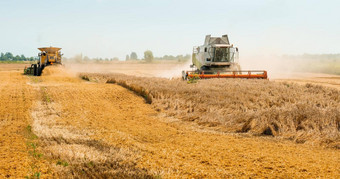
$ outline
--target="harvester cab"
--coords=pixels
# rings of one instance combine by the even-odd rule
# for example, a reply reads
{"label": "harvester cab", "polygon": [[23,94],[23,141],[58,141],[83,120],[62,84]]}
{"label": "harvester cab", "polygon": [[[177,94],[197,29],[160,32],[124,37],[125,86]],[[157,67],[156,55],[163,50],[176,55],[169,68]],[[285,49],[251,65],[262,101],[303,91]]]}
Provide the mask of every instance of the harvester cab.
{"label": "harvester cab", "polygon": [[61,59],[63,54],[60,53],[61,48],[53,47],[41,47],[43,48],[38,48],[41,52],[38,54],[39,58],[37,64],[33,64],[29,67],[25,67],[24,74],[29,75],[40,76],[44,68],[47,66],[55,64],[62,64],[62,63]]}
{"label": "harvester cab", "polygon": [[204,45],[195,47],[193,48],[192,59],[192,63],[191,67],[195,69],[191,71],[183,71],[182,76],[183,80],[194,78],[250,78],[258,78],[267,79],[267,71],[242,71],[238,61],[239,53],[239,49],[229,42],[228,34],[221,37],[211,37],[211,35],[207,35],[205,39]]}

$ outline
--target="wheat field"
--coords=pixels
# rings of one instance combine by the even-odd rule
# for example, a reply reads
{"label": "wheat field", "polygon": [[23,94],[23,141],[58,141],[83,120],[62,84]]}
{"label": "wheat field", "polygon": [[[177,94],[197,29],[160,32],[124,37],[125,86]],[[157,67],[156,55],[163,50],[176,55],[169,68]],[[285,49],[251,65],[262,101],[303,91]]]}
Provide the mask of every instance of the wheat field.
{"label": "wheat field", "polygon": [[[177,79],[170,80],[161,78],[142,78],[117,74],[82,74],[81,78],[63,67],[54,66],[46,67],[41,77],[23,76],[21,67],[6,70],[0,64],[0,130],[0,174],[1,178],[154,178],[267,178],[339,178],[339,152],[332,119],[338,119],[336,114],[325,116],[323,112],[337,111],[338,100],[336,92],[331,89],[312,85],[296,85],[259,80],[206,80],[191,84]],[[305,119],[296,124],[292,121],[291,125],[299,125],[306,128],[295,131],[284,122],[277,120],[285,117],[291,119],[295,114],[291,112],[298,100],[308,106],[302,109],[312,107],[317,99],[320,99],[320,111],[307,112]],[[264,114],[286,107],[292,107],[276,119]],[[321,117],[330,121],[330,125],[317,123],[316,118]],[[270,125],[271,120],[276,122],[277,130]],[[282,100],[284,93],[289,93],[286,101]],[[315,125],[315,131],[310,130],[309,123]],[[314,100],[303,95],[314,95]],[[251,122],[247,124],[248,117],[253,117]],[[318,133],[327,134],[326,138]],[[329,135],[334,132],[334,136]]]}
{"label": "wheat field", "polygon": [[179,79],[150,78],[142,77],[129,76],[121,74],[94,74],[87,73],[79,75],[85,78],[89,78],[89,80],[106,82],[119,84],[134,91],[144,97],[156,110],[164,112],[169,116],[174,116],[185,121],[194,121],[200,125],[208,126],[220,131],[227,132],[247,133],[255,135],[268,135],[295,141],[297,143],[305,143],[313,145],[320,145],[329,147],[340,148],[340,91],[338,90],[308,83],[305,85],[300,85],[284,82],[274,82],[266,80],[222,79],[201,80],[194,84],[190,84]]}

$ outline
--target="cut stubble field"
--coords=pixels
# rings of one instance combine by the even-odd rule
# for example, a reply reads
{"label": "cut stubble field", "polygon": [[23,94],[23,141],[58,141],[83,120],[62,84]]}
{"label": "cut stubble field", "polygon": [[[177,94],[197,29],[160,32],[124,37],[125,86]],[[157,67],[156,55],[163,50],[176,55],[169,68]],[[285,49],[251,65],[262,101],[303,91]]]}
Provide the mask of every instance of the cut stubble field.
{"label": "cut stubble field", "polygon": [[[280,137],[257,136],[245,134],[238,130],[243,128],[248,113],[234,122],[236,127],[225,122],[226,118],[220,118],[224,115],[232,118],[242,114],[242,110],[256,109],[264,115],[265,111],[250,103],[244,104],[238,103],[231,105],[236,107],[233,111],[227,114],[220,110],[226,99],[209,96],[202,97],[201,102],[211,106],[206,100],[213,98],[213,104],[220,100],[221,104],[212,110],[217,110],[216,115],[212,115],[211,111],[202,112],[203,106],[198,106],[196,100],[190,93],[181,101],[183,93],[164,88],[169,82],[165,79],[156,79],[158,88],[150,88],[152,81],[118,75],[87,75],[90,81],[83,80],[62,68],[48,66],[41,77],[32,77],[22,76],[21,71],[1,71],[1,107],[1,131],[0,140],[4,145],[0,149],[1,159],[0,166],[1,176],[21,177],[39,174],[42,178],[59,177],[81,177],[106,178],[110,177],[123,178],[190,178],[263,177],[304,178],[309,177],[340,178],[339,168],[340,152],[335,147],[339,139],[324,135],[331,140],[330,146],[322,140],[315,140],[311,138],[327,131],[334,132],[332,127],[322,130],[316,129],[309,135],[303,133],[305,144],[297,144],[293,141],[281,139],[281,134],[288,134],[287,138],[299,136],[288,127],[280,126],[278,132],[265,125],[258,128],[250,125],[248,132],[263,133],[262,129],[270,128],[273,135]],[[205,81],[194,84],[184,84],[176,81],[177,91],[181,89],[179,85],[185,85],[194,93],[201,94],[197,88],[204,89],[202,85],[206,83],[216,89],[212,96],[220,89],[235,91],[229,97],[232,101],[236,101],[236,88],[246,95],[239,96],[241,101],[248,96],[252,85],[260,86],[258,81],[248,82],[246,86],[237,86],[245,83],[239,80],[229,87],[222,81],[213,82]],[[270,97],[271,101],[282,97],[274,91],[282,87],[286,90],[292,88],[303,93],[314,94],[318,100],[321,94],[331,94],[325,99],[333,101],[335,91],[313,86],[298,86],[287,84],[271,84],[271,82],[264,82],[267,87],[273,88],[273,94],[280,97]],[[315,121],[320,116],[331,121],[338,116],[326,118],[322,113],[333,109],[334,105],[321,100],[319,108],[323,109],[313,114],[307,112],[306,117],[299,125],[309,130],[309,124],[319,126]],[[32,155],[32,149],[25,144],[36,143],[34,150],[39,155]],[[297,96],[292,96],[282,100],[282,104]],[[254,97],[254,103],[260,103],[261,98]],[[196,110],[204,115],[198,119]],[[254,115],[255,125],[261,125]],[[118,84],[107,84],[108,79]],[[149,104],[144,101],[149,98],[153,101]],[[140,91],[138,95],[130,90]],[[294,105],[288,110],[296,110]],[[327,145],[326,149],[318,144]],[[217,83],[222,86],[211,85]]]}

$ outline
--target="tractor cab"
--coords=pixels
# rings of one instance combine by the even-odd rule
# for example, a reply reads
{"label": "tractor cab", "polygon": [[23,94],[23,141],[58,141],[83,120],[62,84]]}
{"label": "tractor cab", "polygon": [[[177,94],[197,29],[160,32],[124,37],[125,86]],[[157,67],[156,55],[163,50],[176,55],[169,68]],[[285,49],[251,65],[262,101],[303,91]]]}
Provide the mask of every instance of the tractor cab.
{"label": "tractor cab", "polygon": [[61,55],[62,57],[61,51],[60,53],[61,48],[53,47],[45,47],[41,48],[37,48],[42,52],[40,53],[39,54],[39,64],[44,65],[46,66],[54,63],[61,64]]}
{"label": "tractor cab", "polygon": [[29,67],[25,67],[24,74],[29,75],[40,76],[43,70],[46,66],[51,65],[55,63],[58,64],[62,64],[61,59],[62,55],[64,55],[60,53],[61,48],[53,47],[41,47],[43,48],[38,48],[41,52],[38,54],[39,58],[37,64],[33,64]]}
{"label": "tractor cab", "polygon": [[214,45],[211,49],[211,56],[213,56],[212,62],[235,62],[235,58],[236,60],[238,57],[238,52],[237,48],[235,48],[231,45]]}

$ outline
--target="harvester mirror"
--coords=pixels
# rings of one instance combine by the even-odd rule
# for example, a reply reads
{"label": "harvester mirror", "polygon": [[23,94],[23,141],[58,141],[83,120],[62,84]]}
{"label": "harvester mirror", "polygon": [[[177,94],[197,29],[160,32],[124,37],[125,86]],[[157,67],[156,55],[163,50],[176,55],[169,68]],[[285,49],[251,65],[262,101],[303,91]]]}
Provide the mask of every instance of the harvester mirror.
{"label": "harvester mirror", "polygon": [[198,48],[199,47],[195,46],[193,48],[193,53],[198,53]]}

